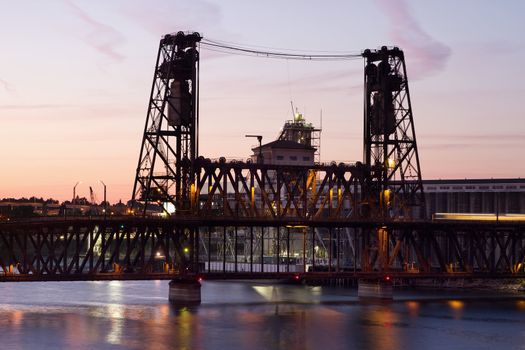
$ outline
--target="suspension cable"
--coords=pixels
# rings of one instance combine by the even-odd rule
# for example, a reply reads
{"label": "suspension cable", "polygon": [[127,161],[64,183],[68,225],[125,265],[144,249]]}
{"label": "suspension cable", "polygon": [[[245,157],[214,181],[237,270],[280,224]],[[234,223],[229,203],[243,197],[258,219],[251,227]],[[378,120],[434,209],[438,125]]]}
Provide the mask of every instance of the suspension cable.
{"label": "suspension cable", "polygon": [[306,60],[319,61],[353,60],[362,58],[361,53],[348,53],[344,52],[338,53],[305,53],[277,51],[264,51],[237,44],[229,43],[225,43],[208,39],[202,39],[200,46],[210,51],[218,52],[228,54],[232,54],[256,57],[280,59]]}

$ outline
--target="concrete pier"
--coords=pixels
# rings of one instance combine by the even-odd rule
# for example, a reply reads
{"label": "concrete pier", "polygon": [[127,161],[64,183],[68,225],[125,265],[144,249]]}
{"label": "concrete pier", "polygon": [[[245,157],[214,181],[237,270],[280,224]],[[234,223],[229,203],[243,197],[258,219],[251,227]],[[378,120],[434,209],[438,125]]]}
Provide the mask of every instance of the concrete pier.
{"label": "concrete pier", "polygon": [[180,277],[169,282],[169,300],[172,304],[187,305],[196,305],[201,303],[201,284],[197,277]]}
{"label": "concrete pier", "polygon": [[384,300],[389,299],[393,299],[393,288],[391,280],[379,279],[375,279],[373,280],[358,280],[358,297],[365,299],[382,299]]}

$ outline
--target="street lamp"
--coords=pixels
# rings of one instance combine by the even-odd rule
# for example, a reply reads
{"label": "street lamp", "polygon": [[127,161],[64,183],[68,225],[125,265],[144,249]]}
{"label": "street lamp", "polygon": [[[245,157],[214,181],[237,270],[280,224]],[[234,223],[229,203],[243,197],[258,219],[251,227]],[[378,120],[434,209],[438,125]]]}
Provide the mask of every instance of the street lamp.
{"label": "street lamp", "polygon": [[73,190],[73,197],[72,204],[76,203],[75,202],[76,196],[76,188],[80,183],[81,185],[82,181],[79,181],[74,185]]}
{"label": "street lamp", "polygon": [[101,180],[99,180],[102,185],[103,185],[104,189],[104,210],[103,208],[104,214],[104,219],[106,219],[107,212],[107,208],[106,193],[106,187],[105,183]]}

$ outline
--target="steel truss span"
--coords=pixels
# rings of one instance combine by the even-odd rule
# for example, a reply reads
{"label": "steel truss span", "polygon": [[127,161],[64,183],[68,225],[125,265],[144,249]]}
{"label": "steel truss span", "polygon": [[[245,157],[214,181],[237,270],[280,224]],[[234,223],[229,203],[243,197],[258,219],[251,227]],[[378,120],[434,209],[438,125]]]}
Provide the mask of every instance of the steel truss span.
{"label": "steel truss span", "polygon": [[188,212],[178,211],[177,216],[190,216],[203,219],[213,217],[236,218],[256,218],[268,220],[283,218],[302,220],[311,219],[330,219],[343,221],[369,216],[368,207],[365,208],[366,200],[362,194],[366,187],[366,181],[371,175],[369,170],[360,164],[353,165],[343,164],[338,165],[294,166],[282,166],[219,161],[213,162],[208,159],[199,158],[196,163],[196,186],[191,187],[191,208]]}
{"label": "steel truss span", "polygon": [[253,217],[238,219],[216,217],[205,220],[188,219],[170,220],[131,218],[100,220],[71,219],[67,220],[52,220],[28,223],[6,223],[0,225],[0,281],[102,280],[117,279],[168,279],[187,274],[200,275],[207,279],[270,278],[280,279],[293,278],[320,280],[324,279],[392,276],[396,278],[525,278],[524,266],[525,254],[525,229],[518,223],[505,224],[434,222],[385,222],[379,228],[375,222],[359,220],[336,221],[325,218],[291,220],[283,218],[270,221]]}

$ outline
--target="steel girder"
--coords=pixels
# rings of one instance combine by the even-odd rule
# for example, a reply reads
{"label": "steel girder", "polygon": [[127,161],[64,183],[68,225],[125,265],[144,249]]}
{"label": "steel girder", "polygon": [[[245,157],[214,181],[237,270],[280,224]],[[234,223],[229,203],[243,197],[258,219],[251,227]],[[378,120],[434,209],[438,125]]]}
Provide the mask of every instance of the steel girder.
{"label": "steel girder", "polygon": [[292,273],[311,274],[326,278],[393,275],[405,278],[444,277],[472,277],[487,278],[502,277],[525,278],[525,230],[521,224],[451,223],[386,221],[313,219],[302,221],[279,219],[271,221],[251,217],[233,221],[218,217],[204,219],[172,220],[128,218],[101,220],[74,219],[25,223],[0,224],[0,281],[25,280],[44,280],[137,279],[168,278],[183,273],[224,274],[224,278],[234,278],[251,273],[253,278],[266,273],[278,276]]}

